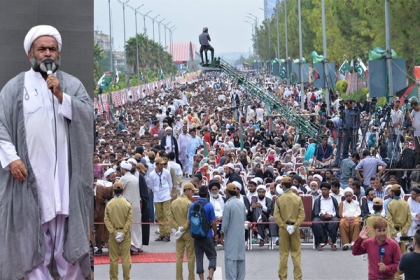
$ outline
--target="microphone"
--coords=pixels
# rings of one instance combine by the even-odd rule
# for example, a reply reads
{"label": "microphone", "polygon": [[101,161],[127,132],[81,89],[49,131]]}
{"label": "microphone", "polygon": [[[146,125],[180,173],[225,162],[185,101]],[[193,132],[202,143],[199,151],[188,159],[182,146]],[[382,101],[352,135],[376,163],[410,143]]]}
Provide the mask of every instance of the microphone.
{"label": "microphone", "polygon": [[49,58],[45,59],[44,63],[47,71],[46,70],[47,74],[47,75],[51,75],[53,73],[52,68],[53,60]]}
{"label": "microphone", "polygon": [[382,246],[379,247],[380,262],[383,263],[383,258],[385,254],[385,248]]}

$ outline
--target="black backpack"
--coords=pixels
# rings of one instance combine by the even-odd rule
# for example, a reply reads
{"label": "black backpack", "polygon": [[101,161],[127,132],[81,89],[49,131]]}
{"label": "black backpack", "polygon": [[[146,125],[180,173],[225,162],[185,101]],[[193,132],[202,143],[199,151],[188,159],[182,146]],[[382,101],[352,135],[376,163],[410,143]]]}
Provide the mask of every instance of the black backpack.
{"label": "black backpack", "polygon": [[416,167],[417,163],[417,152],[414,150],[409,148],[405,148],[402,153],[397,165],[397,168],[410,169]]}

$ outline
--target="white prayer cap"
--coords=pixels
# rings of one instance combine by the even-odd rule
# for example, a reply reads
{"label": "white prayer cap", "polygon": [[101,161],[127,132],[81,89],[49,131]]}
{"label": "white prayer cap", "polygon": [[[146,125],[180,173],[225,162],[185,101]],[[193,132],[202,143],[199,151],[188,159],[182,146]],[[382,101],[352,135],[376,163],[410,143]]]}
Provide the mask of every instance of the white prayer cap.
{"label": "white prayer cap", "polygon": [[120,167],[127,170],[131,170],[132,169],[132,165],[126,161],[122,161],[120,165]]}
{"label": "white prayer cap", "polygon": [[235,186],[239,189],[240,192],[242,190],[242,186],[239,182],[235,181],[231,182],[236,185]]}
{"label": "white prayer cap", "polygon": [[260,185],[261,184],[263,183],[263,179],[259,177],[255,177],[253,180],[257,181]]}
{"label": "white prayer cap", "polygon": [[353,195],[354,195],[354,192],[352,188],[348,187],[344,189],[344,193],[345,195],[348,191],[349,192]]}
{"label": "white prayer cap", "polygon": [[38,25],[30,29],[26,36],[24,40],[24,47],[26,54],[28,53],[31,48],[33,42],[38,38],[42,36],[49,36],[54,37],[58,44],[58,51],[61,51],[62,43],[61,35],[60,34],[57,29],[51,26],[47,25]]}
{"label": "white prayer cap", "polygon": [[168,127],[165,128],[165,131],[168,130],[172,131],[172,128],[168,126]]}
{"label": "white prayer cap", "polygon": [[283,176],[278,176],[275,178],[275,182],[280,181],[283,179]]}
{"label": "white prayer cap", "polygon": [[389,191],[387,190],[389,189],[393,186],[391,185],[387,185],[385,188],[385,192]]}
{"label": "white prayer cap", "polygon": [[297,193],[298,191],[298,190],[296,186],[292,186],[291,189],[296,191]]}
{"label": "white prayer cap", "polygon": [[256,190],[257,192],[261,189],[265,191],[266,191],[266,187],[263,185],[259,185]]}
{"label": "white prayer cap", "polygon": [[131,164],[137,165],[137,161],[133,158],[131,158],[126,161],[129,163],[133,163]]}
{"label": "white prayer cap", "polygon": [[113,168],[109,168],[104,174],[104,176],[105,180],[110,174],[115,173],[115,172]]}
{"label": "white prayer cap", "polygon": [[314,177],[312,178],[317,178],[318,179],[322,182],[323,179],[321,175],[317,174],[316,174],[312,176]]}
{"label": "white prayer cap", "polygon": [[229,163],[224,166],[227,167],[233,170],[235,169],[234,165],[231,163]]}

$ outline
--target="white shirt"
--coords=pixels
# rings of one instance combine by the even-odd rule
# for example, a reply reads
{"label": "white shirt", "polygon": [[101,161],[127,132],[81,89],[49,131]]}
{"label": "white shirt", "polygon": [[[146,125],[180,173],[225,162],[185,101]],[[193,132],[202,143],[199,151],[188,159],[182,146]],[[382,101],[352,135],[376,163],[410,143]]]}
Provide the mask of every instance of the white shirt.
{"label": "white shirt", "polygon": [[415,127],[414,136],[420,136],[420,111],[416,111],[413,109],[410,115],[412,120],[412,125],[414,129]]}
{"label": "white shirt", "polygon": [[172,135],[166,135],[166,141],[165,152],[168,153],[172,151],[173,151],[174,145],[174,143],[172,143]]}
{"label": "white shirt", "polygon": [[336,213],[332,198],[330,196],[326,199],[322,196],[321,195],[320,203],[320,207],[321,209],[320,214],[325,214],[327,213],[333,216],[337,215],[336,214]]}
{"label": "white shirt", "polygon": [[[393,130],[390,126],[390,133],[397,134],[395,135],[401,134],[400,126],[401,127],[402,127],[403,119],[404,119],[404,115],[401,110],[394,111],[396,110],[392,109],[391,114],[391,118],[392,124],[389,124],[394,128]],[[396,122],[401,122],[401,124],[395,127],[393,127],[393,124]]]}
{"label": "white shirt", "polygon": [[215,212],[215,216],[218,217],[223,217],[223,213],[224,203],[223,199],[221,195],[219,195],[217,199],[213,198],[214,197],[210,195],[210,202],[213,206]]}
{"label": "white shirt", "polygon": [[349,204],[346,200],[342,202],[343,204],[343,216],[348,217],[356,217],[360,216],[361,212],[358,201],[352,200]]}
{"label": "white shirt", "polygon": [[338,195],[337,193],[337,195],[332,192],[331,190],[330,195],[330,196],[334,197],[337,201],[339,204],[341,201],[341,197],[344,196],[344,191],[341,187]]}
{"label": "white shirt", "polygon": [[263,121],[264,111],[264,109],[262,108],[257,108],[256,111],[257,121]]}
{"label": "white shirt", "polygon": [[[28,156],[37,182],[38,198],[40,202],[42,224],[54,219],[57,214],[69,215],[69,185],[68,162],[68,152],[67,137],[65,127],[66,123],[66,119],[72,120],[71,97],[64,93],[63,96],[62,104],[53,96],[41,74],[32,70],[25,72],[25,78],[23,96],[23,113],[25,122],[26,136],[26,141],[28,148]],[[9,169],[9,164],[15,160],[20,159],[13,144],[5,141],[0,141],[0,160],[1,164],[4,169]],[[56,126],[54,120],[54,115],[56,120]]]}
{"label": "white shirt", "polygon": [[149,177],[149,181],[151,185],[150,187],[152,190],[154,194],[154,202],[164,202],[171,199],[171,193],[173,185],[172,186],[172,181],[171,176],[169,171],[163,168],[162,172],[157,173],[155,169],[150,173]]}

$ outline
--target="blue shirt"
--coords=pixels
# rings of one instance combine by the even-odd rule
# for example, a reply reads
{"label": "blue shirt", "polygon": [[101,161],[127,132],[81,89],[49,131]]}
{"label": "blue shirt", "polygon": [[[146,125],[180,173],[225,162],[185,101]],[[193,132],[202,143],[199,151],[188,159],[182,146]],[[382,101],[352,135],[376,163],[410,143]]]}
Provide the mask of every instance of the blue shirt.
{"label": "blue shirt", "polygon": [[[203,208],[206,215],[207,222],[210,224],[211,224],[211,222],[216,220],[215,212],[213,206],[210,202],[209,202],[205,204]],[[191,213],[195,203],[191,203],[188,215],[188,219],[190,222]],[[210,228],[207,234],[208,239],[213,237],[213,231],[211,225]],[[200,197],[197,202],[201,202],[207,200],[206,198],[202,198]]]}
{"label": "blue shirt", "polygon": [[327,145],[327,146],[324,150],[322,143],[318,145],[318,148],[316,154],[316,158],[319,162],[320,161],[323,159],[329,158],[332,155],[333,151],[332,146],[328,144]]}
{"label": "blue shirt", "polygon": [[356,170],[363,170],[363,176],[364,182],[362,183],[366,186],[370,186],[370,178],[372,177],[376,177],[377,170],[378,166],[382,166],[386,167],[387,165],[386,163],[376,158],[369,156],[367,156],[363,159],[362,159],[356,167]]}

